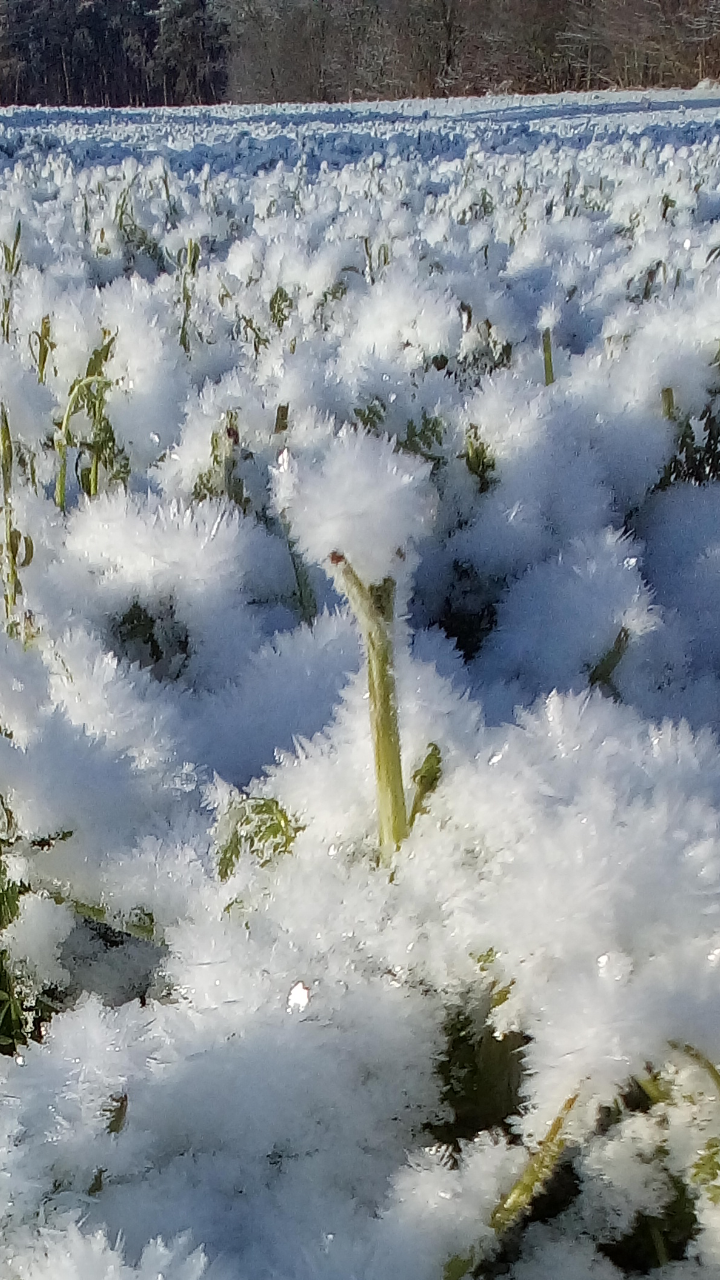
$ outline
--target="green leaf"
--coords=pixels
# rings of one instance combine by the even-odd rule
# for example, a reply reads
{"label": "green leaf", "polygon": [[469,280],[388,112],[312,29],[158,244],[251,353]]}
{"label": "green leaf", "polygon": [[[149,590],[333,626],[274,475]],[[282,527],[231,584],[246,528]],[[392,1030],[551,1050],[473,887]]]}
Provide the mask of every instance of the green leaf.
{"label": "green leaf", "polygon": [[232,803],[218,825],[219,838],[218,847],[218,872],[221,880],[226,881],[232,874],[243,851],[247,850],[262,867],[267,867],[278,858],[290,853],[296,837],[305,828],[290,817],[277,800],[271,797],[243,796]]}
{"label": "green leaf", "polygon": [[85,376],[86,379],[96,379],[101,377],[105,366],[113,351],[116,340],[118,334],[103,329],[103,340],[93,351],[88,360]]}
{"label": "green leaf", "polygon": [[29,886],[22,882],[8,881],[4,868],[0,862],[0,931],[5,929],[18,917],[20,898],[29,892]]}
{"label": "green leaf", "polygon": [[421,415],[420,427],[416,425],[414,420],[408,420],[405,439],[398,442],[399,447],[406,452],[420,456],[432,463],[436,467],[444,462],[444,458],[433,451],[434,447],[442,447],[445,428],[443,420],[439,417],[429,415],[424,408]]}
{"label": "green leaf", "polygon": [[720,1179],[720,1138],[712,1137],[708,1141],[691,1169],[691,1181],[695,1184],[707,1188],[710,1184],[715,1183]]}
{"label": "green leaf", "polygon": [[23,539],[24,545],[24,553],[19,568],[25,568],[30,566],[34,557],[34,542],[30,535],[25,534]]}
{"label": "green leaf", "polygon": [[671,1101],[672,1097],[672,1089],[670,1083],[657,1072],[642,1077],[638,1076],[634,1078],[636,1082],[649,1102],[651,1106]]}
{"label": "green leaf", "polygon": [[[72,905],[77,914],[84,918],[99,923],[105,923],[107,920],[107,913],[105,907],[101,905],[86,903],[80,900],[73,900]],[[54,900],[61,903],[66,900],[61,895],[56,895]]]}
{"label": "green leaf", "polygon": [[463,1280],[463,1277],[471,1273],[477,1264],[473,1250],[468,1256],[455,1255],[448,1260],[443,1269],[443,1280]]}
{"label": "green leaf", "polygon": [[154,941],[156,932],[155,918],[153,912],[143,908],[137,907],[132,909],[128,916],[122,918],[118,927],[132,936],[147,941]]}
{"label": "green leaf", "polygon": [[13,1056],[18,1047],[27,1043],[27,1038],[22,1006],[15,993],[14,980],[9,957],[5,950],[0,950],[0,992],[2,997],[0,1001],[0,1052]]}
{"label": "green leaf", "polygon": [[378,396],[374,396],[365,407],[356,407],[353,412],[358,421],[369,431],[376,433],[382,425],[385,419],[386,411],[386,406],[383,400]]}
{"label": "green leaf", "polygon": [[495,459],[488,447],[479,436],[477,426],[471,424],[466,437],[466,447],[463,456],[468,470],[477,480],[480,493],[487,493],[497,482]]}
{"label": "green leaf", "polygon": [[0,796],[0,847],[13,845],[18,838],[18,832],[14,814],[12,810],[1,794]]}
{"label": "green leaf", "polygon": [[565,1122],[579,1095],[574,1094],[566,1101],[536,1153],[532,1157],[526,1168],[509,1193],[495,1208],[491,1216],[490,1224],[497,1234],[501,1235],[528,1211],[534,1199],[551,1177],[566,1146],[566,1141],[563,1135]]}
{"label": "green leaf", "polygon": [[482,1004],[474,1008],[461,1005],[447,1010],[443,1026],[445,1044],[435,1066],[441,1085],[441,1114],[427,1126],[436,1141],[448,1146],[459,1156],[462,1142],[474,1139],[481,1131],[491,1131],[519,1112],[523,1073],[523,1049],[526,1041],[519,1032],[511,1032],[499,1039],[488,1021],[481,1021],[487,1008],[482,995]]}
{"label": "green leaf", "polygon": [[436,790],[442,776],[442,757],[439,747],[434,743],[429,743],[425,759],[411,777],[416,787],[409,819],[411,829],[418,816],[427,813],[426,799]]}
{"label": "green leaf", "polygon": [[620,701],[620,696],[611,678],[629,646],[630,634],[627,628],[622,626],[612,646],[590,670],[588,676],[590,687],[598,686],[605,694],[610,696],[616,701]]}

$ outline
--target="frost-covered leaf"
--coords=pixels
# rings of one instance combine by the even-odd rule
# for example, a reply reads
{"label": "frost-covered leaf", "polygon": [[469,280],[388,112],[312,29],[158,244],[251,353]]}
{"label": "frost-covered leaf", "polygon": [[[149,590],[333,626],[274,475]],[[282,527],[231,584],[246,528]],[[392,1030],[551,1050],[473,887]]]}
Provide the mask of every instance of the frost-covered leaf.
{"label": "frost-covered leaf", "polygon": [[220,820],[218,831],[218,871],[221,880],[226,881],[232,874],[242,853],[246,851],[263,867],[269,866],[278,858],[290,853],[296,837],[303,827],[289,816],[277,800],[272,797],[245,796],[232,801],[227,811]]}
{"label": "frost-covered leaf", "polygon": [[291,297],[283,287],[279,285],[275,290],[270,300],[270,314],[273,322],[279,330],[282,330],[290,315],[293,309],[293,301]]}

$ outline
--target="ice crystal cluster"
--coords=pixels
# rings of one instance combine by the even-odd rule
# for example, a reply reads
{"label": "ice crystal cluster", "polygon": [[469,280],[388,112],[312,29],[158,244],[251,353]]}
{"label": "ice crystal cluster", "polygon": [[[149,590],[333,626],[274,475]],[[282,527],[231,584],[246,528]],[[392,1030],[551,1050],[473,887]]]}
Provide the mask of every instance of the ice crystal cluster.
{"label": "ice crystal cluster", "polygon": [[[503,1273],[515,1280],[611,1280],[652,1268],[676,1280],[720,1276],[720,95],[704,87],[691,94],[617,95],[364,107],[126,113],[7,111],[0,120],[0,433],[2,618],[0,693],[0,1274],[8,1280],[444,1280]],[[396,806],[383,843],[383,777]]]}

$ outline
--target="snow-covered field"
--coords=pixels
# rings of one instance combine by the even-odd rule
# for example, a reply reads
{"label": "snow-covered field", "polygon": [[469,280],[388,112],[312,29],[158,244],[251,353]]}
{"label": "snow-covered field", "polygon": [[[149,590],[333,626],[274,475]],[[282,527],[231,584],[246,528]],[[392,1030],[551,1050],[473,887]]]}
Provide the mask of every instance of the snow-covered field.
{"label": "snow-covered field", "polygon": [[[673,1278],[720,1277],[720,942],[720,200],[720,91],[323,107],[126,112],[5,111],[0,118],[0,563],[5,601],[0,666],[0,1076],[0,1273],[9,1280],[449,1280],[501,1264],[514,1280],[612,1280],[633,1266],[662,1265]],[[405,827],[389,841],[372,753],[380,670],[390,728],[396,677]]]}

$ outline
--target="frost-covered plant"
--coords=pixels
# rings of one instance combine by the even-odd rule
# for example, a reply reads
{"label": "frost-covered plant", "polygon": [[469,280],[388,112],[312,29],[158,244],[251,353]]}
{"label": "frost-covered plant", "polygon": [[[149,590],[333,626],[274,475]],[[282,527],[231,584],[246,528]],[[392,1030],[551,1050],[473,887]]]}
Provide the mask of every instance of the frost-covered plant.
{"label": "frost-covered plant", "polygon": [[385,420],[387,407],[383,400],[378,396],[373,396],[366,405],[355,407],[353,411],[356,418],[368,431],[379,432]]}
{"label": "frost-covered plant", "polygon": [[319,467],[299,469],[286,453],[276,474],[276,504],[287,518],[302,553],[324,566],[352,606],[362,635],[366,655],[370,720],[376,776],[379,842],[382,858],[388,862],[410,830],[403,782],[395,668],[396,596],[398,580],[405,586],[412,565],[411,546],[429,530],[435,508],[428,481],[430,466],[398,452],[390,439],[346,428],[337,436]]}
{"label": "frost-covered plant", "polygon": [[218,851],[218,873],[222,882],[229,880],[245,849],[252,856],[260,867],[269,867],[280,857],[288,855],[299,832],[303,829],[302,825],[293,820],[274,797],[248,796],[233,795],[226,805],[217,823],[215,838]]}
{"label": "frost-covered plant", "polygon": [[45,384],[47,372],[48,360],[57,345],[52,339],[51,332],[51,316],[47,314],[42,317],[39,329],[31,332],[28,338],[28,344],[31,355],[37,370],[39,384]]}
{"label": "frost-covered plant", "polygon": [[[84,375],[74,380],[69,390],[68,399],[62,418],[56,423],[55,446],[60,461],[55,488],[55,502],[62,511],[66,510],[68,448],[78,447],[77,471],[81,489],[90,498],[96,497],[99,490],[100,466],[104,469],[109,484],[117,483],[126,484],[129,476],[129,461],[124,450],[118,446],[112,426],[106,412],[107,393],[114,384],[107,376],[106,367],[115,346],[116,335],[104,329],[103,340],[90,354]],[[82,411],[86,414],[92,430],[89,439],[76,438],[71,426],[72,419]],[[82,465],[83,456],[89,458],[89,463]]]}
{"label": "frost-covered plant", "polygon": [[399,446],[409,453],[417,455],[431,464],[434,471],[442,466],[445,460],[441,452],[445,431],[445,425],[441,417],[429,414],[424,408],[421,413],[421,419],[419,427],[413,419],[408,421],[404,438],[398,441]]}
{"label": "frost-covered plant", "polygon": [[131,265],[136,257],[139,253],[150,259],[159,271],[165,270],[165,256],[159,242],[138,222],[133,205],[133,191],[137,178],[137,173],[121,191],[116,202],[114,212],[114,221],[124,242],[126,257]]}
{"label": "frost-covered plant", "polygon": [[235,504],[245,513],[249,508],[249,500],[246,495],[243,480],[237,472],[240,449],[240,436],[238,426],[238,411],[230,409],[223,416],[222,426],[211,434],[211,466],[197,477],[193,490],[193,498],[197,501],[213,498],[225,497]]}
{"label": "frost-covered plant", "polygon": [[13,447],[7,411],[4,403],[0,403],[0,473],[2,477],[2,490],[4,521],[4,536],[2,548],[2,571],[4,591],[5,621],[6,631],[13,636],[25,638],[28,620],[24,612],[18,617],[18,602],[23,593],[18,569],[28,567],[32,562],[34,551],[32,538],[15,528],[12,504],[13,478]]}
{"label": "frost-covered plant", "polygon": [[21,223],[18,219],[12,244],[0,240],[0,249],[2,253],[2,296],[0,306],[0,332],[5,343],[9,343],[11,335],[11,315],[13,299],[22,262],[19,250],[21,237]]}
{"label": "frost-covered plant", "polygon": [[661,492],[676,483],[704,484],[720,479],[720,422],[718,418],[717,395],[705,405],[698,418],[680,414],[676,409],[673,389],[669,387],[662,390],[663,416],[676,424],[676,446],[674,456],[666,463],[655,489]]}
{"label": "frost-covered plant", "polygon": [[[567,1100],[550,1127],[547,1134],[508,1194],[499,1201],[493,1210],[490,1219],[490,1226],[500,1239],[529,1210],[535,1197],[545,1186],[553,1174],[566,1147],[565,1123],[577,1101],[578,1095],[574,1094]],[[460,1280],[470,1274],[474,1274],[483,1261],[486,1250],[481,1245],[463,1256],[455,1255],[444,1265],[443,1280]]]}
{"label": "frost-covered plant", "polygon": [[190,238],[187,243],[178,253],[177,260],[176,276],[181,316],[179,336],[179,342],[186,355],[190,355],[190,340],[191,320],[195,291],[195,285],[200,261],[201,249],[199,241]]}
{"label": "frost-covered plant", "polygon": [[239,318],[238,322],[242,330],[246,341],[252,341],[254,356],[257,359],[262,349],[269,346],[269,338],[259,327],[251,315],[242,314]]}
{"label": "frost-covered plant", "polygon": [[293,300],[290,295],[282,286],[278,285],[273,294],[270,300],[270,313],[271,319],[280,332],[289,318],[294,306]]}
{"label": "frost-covered plant", "polygon": [[471,423],[467,431],[465,449],[462,455],[469,473],[476,479],[480,493],[487,493],[497,481],[495,459],[488,447],[481,437],[477,426]]}
{"label": "frost-covered plant", "polygon": [[375,250],[369,237],[363,237],[363,245],[366,261],[366,278],[371,285],[375,285],[376,281],[380,278],[389,265],[390,261],[390,246],[384,242],[379,244]]}

